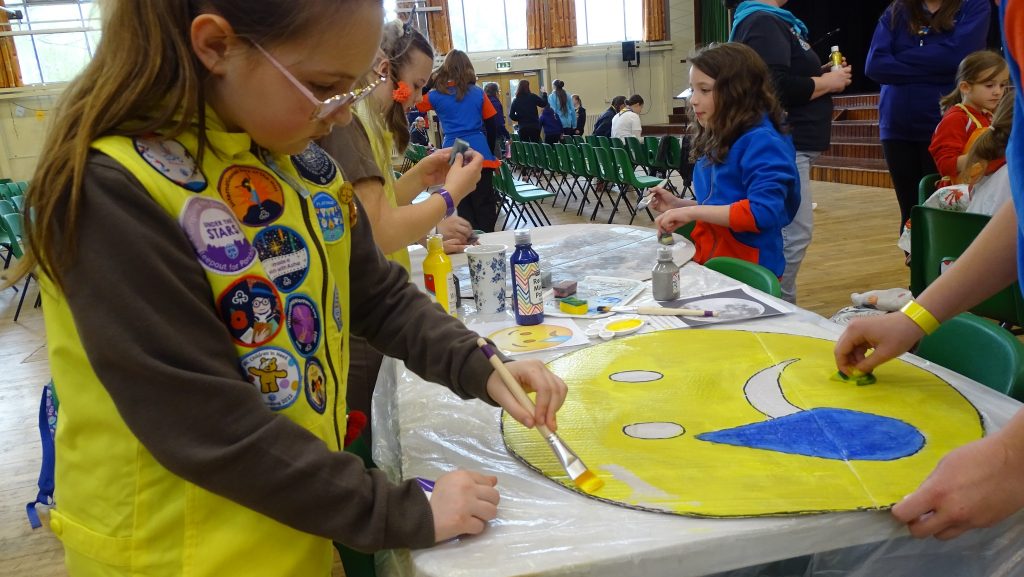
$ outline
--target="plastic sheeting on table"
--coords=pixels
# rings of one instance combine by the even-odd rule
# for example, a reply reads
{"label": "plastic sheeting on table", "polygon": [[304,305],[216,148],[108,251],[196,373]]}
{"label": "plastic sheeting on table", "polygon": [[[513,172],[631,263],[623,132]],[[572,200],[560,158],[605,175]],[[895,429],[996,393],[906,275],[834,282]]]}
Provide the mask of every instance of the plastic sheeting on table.
{"label": "plastic sheeting on table", "polygon": [[[433,479],[456,468],[470,469],[497,476],[502,499],[497,517],[481,535],[451,541],[426,550],[378,553],[378,574],[390,576],[498,577],[524,575],[654,576],[749,575],[797,575],[838,577],[968,575],[1016,575],[1024,573],[1020,566],[1024,539],[1024,515],[1018,515],[992,529],[976,530],[954,541],[912,540],[888,512],[861,512],[749,519],[702,519],[631,510],[593,500],[559,486],[525,466],[506,451],[498,425],[500,410],[478,401],[464,402],[444,388],[424,382],[397,362],[389,360],[382,371],[374,399],[375,461],[395,479],[419,476]],[[1002,427],[1021,404],[947,370],[912,356],[905,359],[937,374],[965,394],[980,411],[989,433]],[[812,313],[798,310],[782,317],[728,325],[732,329],[790,333],[836,339],[842,328]],[[684,296],[735,286],[737,282],[692,264],[681,270]],[[562,353],[531,355],[546,361]]]}

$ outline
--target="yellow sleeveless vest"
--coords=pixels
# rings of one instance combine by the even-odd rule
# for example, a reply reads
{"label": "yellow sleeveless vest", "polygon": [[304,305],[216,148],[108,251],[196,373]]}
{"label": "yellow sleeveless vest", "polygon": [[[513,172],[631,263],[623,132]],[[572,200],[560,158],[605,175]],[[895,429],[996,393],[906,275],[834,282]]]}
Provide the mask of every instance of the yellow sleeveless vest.
{"label": "yellow sleeveless vest", "polygon": [[[124,165],[183,229],[205,271],[213,303],[234,338],[240,367],[268,408],[297,422],[339,452],[345,428],[345,381],[348,365],[350,227],[354,213],[350,189],[329,157],[314,145],[295,157],[253,155],[248,135],[225,132],[211,114],[208,118],[210,145],[199,168],[195,165],[196,133],[183,134],[176,139],[109,137],[97,140],[92,146]],[[51,530],[64,542],[69,575],[116,576],[329,575],[333,557],[331,541],[296,530],[181,479],[161,466],[126,426],[88,362],[64,296],[44,278],[44,311],[52,372],[62,403],[56,434],[56,508],[51,511]]]}

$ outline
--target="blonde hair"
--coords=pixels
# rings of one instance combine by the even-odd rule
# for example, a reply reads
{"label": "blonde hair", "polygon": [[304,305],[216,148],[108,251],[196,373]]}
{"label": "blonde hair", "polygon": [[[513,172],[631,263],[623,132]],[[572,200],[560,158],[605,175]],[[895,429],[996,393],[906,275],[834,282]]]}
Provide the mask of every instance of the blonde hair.
{"label": "blonde hair", "polygon": [[967,154],[964,171],[959,175],[961,182],[974,183],[985,174],[987,163],[1004,157],[1010,134],[1014,116],[1014,95],[1011,91],[1004,94],[994,112],[991,125],[977,137],[971,146]]}
{"label": "blonde hair", "polygon": [[[392,81],[397,88],[402,68],[410,63],[413,55],[419,52],[433,60],[434,52],[430,43],[423,34],[411,26],[399,20],[395,20],[386,24],[384,28],[381,49],[390,62],[389,72]],[[392,101],[384,116],[385,123],[394,140],[396,149],[400,153],[404,153],[410,140],[409,125],[405,110],[401,102]]]}
{"label": "blonde hair", "polygon": [[209,74],[191,50],[190,27],[194,17],[205,12],[217,13],[229,22],[237,35],[270,47],[305,35],[316,26],[338,16],[338,1],[311,0],[105,0],[103,7],[103,34],[91,62],[65,89],[43,146],[44,151],[33,175],[25,213],[34,215],[26,224],[28,245],[32,250],[3,282],[5,287],[37,266],[63,290],[62,273],[75,254],[77,221],[82,201],[82,184],[92,141],[110,135],[134,136],[155,133],[171,139],[199,123],[199,162],[206,146],[204,84]]}

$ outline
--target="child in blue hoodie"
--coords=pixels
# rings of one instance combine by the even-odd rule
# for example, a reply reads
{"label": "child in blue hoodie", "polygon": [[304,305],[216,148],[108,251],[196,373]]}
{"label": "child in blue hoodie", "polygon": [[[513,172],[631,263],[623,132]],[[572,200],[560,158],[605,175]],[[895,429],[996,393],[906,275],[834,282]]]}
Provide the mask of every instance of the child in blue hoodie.
{"label": "child in blue hoodie", "polygon": [[563,125],[554,109],[551,106],[547,98],[544,98],[545,105],[539,119],[544,133],[544,142],[548,144],[560,143],[563,133]]}
{"label": "child in blue hoodie", "polygon": [[781,277],[785,267],[781,229],[791,222],[800,204],[799,178],[793,146],[789,138],[782,135],[783,112],[774,95],[768,69],[757,53],[744,44],[728,43],[708,46],[691,59],[690,84],[693,92],[689,102],[695,128],[690,157],[696,161],[693,187],[696,200],[680,199],[665,189],[654,187],[651,207],[663,212],[656,221],[660,231],[671,231],[696,220],[691,236],[696,247],[695,262],[702,263],[715,256],[730,256],[759,264]]}

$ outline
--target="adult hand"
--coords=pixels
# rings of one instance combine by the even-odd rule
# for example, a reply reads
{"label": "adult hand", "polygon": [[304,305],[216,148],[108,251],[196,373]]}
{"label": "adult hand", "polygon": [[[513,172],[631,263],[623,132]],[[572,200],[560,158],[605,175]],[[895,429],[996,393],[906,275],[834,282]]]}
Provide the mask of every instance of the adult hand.
{"label": "adult hand", "polygon": [[664,212],[670,209],[675,208],[695,205],[695,201],[679,198],[668,189],[656,186],[647,190],[647,194],[654,196],[649,205],[650,208],[659,212]]}
{"label": "adult hand", "polygon": [[506,368],[517,380],[526,392],[536,392],[534,414],[521,406],[505,385],[497,371],[492,372],[486,384],[488,395],[514,418],[525,426],[532,428],[539,422],[544,424],[552,431],[557,430],[556,412],[562,406],[567,394],[567,387],[560,377],[554,375],[542,362],[535,360],[524,360],[507,363]]}
{"label": "adult hand", "polygon": [[832,70],[823,74],[821,78],[824,82],[829,92],[838,93],[843,91],[852,83],[852,70],[850,66],[845,66],[838,70]]}
{"label": "adult hand", "polygon": [[448,170],[444,185],[451,195],[456,205],[471,192],[475,189],[477,183],[480,179],[484,155],[471,151],[466,155],[457,153],[455,162]]}
{"label": "adult hand", "polygon": [[436,480],[430,503],[434,522],[435,542],[441,542],[460,535],[481,533],[488,522],[496,517],[499,495],[496,489],[497,478],[493,476],[486,476],[476,472],[458,470],[441,476]]}
{"label": "adult hand", "polygon": [[[834,349],[835,360],[838,369],[848,375],[854,374],[854,370],[864,373],[869,373],[878,365],[910,350],[924,335],[923,330],[907,316],[901,313],[894,313],[885,315],[854,319],[840,337]],[[868,349],[875,349],[871,355],[867,355]]]}
{"label": "adult hand", "polygon": [[917,490],[892,508],[892,514],[899,521],[907,524],[912,536],[919,538],[933,536],[941,540],[952,539],[973,528],[990,527],[1024,507],[1024,448],[1001,432],[961,447],[947,454]]}
{"label": "adult hand", "polygon": [[[827,62],[821,65],[821,72],[827,72],[831,70],[832,65],[831,61],[827,61]],[[845,68],[849,66],[845,55],[842,59],[841,67]]]}
{"label": "adult hand", "polygon": [[685,206],[678,208],[673,208],[661,214],[656,218],[655,222],[659,231],[664,232],[673,232],[678,228],[695,220],[698,220],[695,213],[696,206]]}

